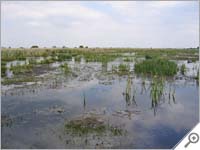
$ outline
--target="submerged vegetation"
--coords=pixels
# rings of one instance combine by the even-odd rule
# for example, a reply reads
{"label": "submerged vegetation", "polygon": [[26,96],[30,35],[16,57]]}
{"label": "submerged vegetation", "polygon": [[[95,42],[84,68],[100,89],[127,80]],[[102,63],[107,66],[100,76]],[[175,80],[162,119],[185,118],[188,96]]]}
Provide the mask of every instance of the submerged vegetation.
{"label": "submerged vegetation", "polygon": [[178,69],[176,63],[165,59],[161,60],[163,59],[148,59],[150,60],[145,60],[142,62],[135,64],[135,72],[139,74],[154,75],[168,76],[172,76],[176,74]]}

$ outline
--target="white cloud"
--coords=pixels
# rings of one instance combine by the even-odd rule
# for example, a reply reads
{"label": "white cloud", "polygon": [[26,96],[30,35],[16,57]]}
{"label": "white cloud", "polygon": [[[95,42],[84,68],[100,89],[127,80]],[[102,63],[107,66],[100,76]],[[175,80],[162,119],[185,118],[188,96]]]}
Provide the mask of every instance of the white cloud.
{"label": "white cloud", "polygon": [[[90,2],[55,2],[51,1],[47,2],[2,2],[2,44],[6,46],[13,45],[18,47],[23,45],[28,47],[33,44],[38,43],[44,46],[61,45],[65,45],[74,47],[80,44],[84,44],[89,46],[118,47],[116,46],[133,47],[190,47],[198,45],[198,19],[197,21],[198,11],[193,10],[190,12],[184,12],[182,7],[186,8],[195,7],[195,3],[183,2],[145,2],[129,1],[91,2],[89,3],[97,5],[95,6],[90,6],[86,4]],[[185,36],[190,37],[190,40],[186,40]],[[182,11],[186,15],[182,18]],[[176,10],[175,15],[171,12]],[[107,12],[105,8],[110,9]]]}

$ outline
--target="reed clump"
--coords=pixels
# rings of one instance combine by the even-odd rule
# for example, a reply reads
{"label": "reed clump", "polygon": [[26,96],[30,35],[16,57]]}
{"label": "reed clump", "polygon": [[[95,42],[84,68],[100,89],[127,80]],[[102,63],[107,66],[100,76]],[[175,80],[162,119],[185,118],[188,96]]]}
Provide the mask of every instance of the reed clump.
{"label": "reed clump", "polygon": [[182,64],[180,68],[181,73],[183,76],[184,74],[185,76],[186,68],[185,64]]}
{"label": "reed clump", "polygon": [[178,71],[177,64],[174,62],[170,61],[166,59],[147,59],[149,60],[145,60],[141,62],[135,64],[135,66],[134,71],[139,74],[152,75],[169,76],[174,76],[177,72]]}

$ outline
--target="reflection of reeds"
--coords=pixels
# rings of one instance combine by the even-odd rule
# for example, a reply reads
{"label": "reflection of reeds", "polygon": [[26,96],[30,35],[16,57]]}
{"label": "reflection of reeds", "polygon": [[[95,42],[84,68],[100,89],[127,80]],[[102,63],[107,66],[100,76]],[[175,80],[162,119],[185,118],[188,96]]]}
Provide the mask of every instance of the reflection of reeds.
{"label": "reflection of reeds", "polygon": [[86,103],[86,97],[84,92],[83,95],[83,105],[85,111]]}
{"label": "reflection of reeds", "polygon": [[172,100],[174,104],[176,104],[175,93],[175,87],[174,87],[172,92],[171,85],[169,85],[169,91],[168,96],[169,94],[169,99],[168,103],[171,104],[171,98],[172,96]]}

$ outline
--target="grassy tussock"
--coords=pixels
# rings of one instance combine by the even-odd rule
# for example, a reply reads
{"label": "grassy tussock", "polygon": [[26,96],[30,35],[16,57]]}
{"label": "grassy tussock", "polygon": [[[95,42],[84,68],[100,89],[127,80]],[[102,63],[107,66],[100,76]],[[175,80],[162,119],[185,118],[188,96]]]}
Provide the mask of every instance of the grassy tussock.
{"label": "grassy tussock", "polygon": [[142,62],[135,64],[135,69],[134,69],[136,73],[140,74],[153,75],[168,76],[172,76],[176,74],[178,69],[177,66],[178,65],[174,62],[172,62],[168,60],[162,59],[164,60],[160,59],[147,59],[149,60],[145,60]]}

